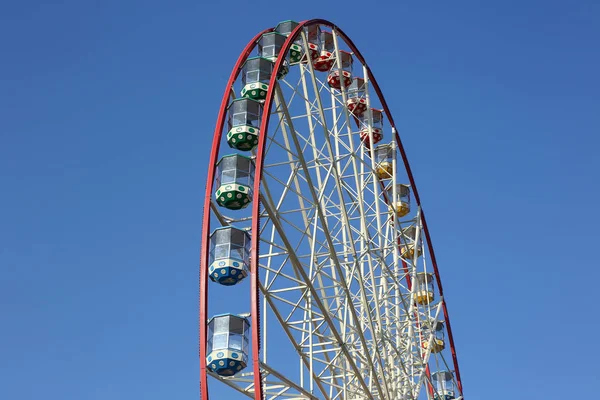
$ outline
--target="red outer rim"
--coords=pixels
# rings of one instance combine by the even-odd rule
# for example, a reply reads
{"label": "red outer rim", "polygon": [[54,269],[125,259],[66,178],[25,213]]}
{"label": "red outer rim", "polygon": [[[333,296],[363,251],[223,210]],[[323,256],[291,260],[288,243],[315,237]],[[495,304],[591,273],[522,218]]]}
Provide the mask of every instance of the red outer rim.
{"label": "red outer rim", "polygon": [[207,368],[206,364],[208,305],[208,268],[209,246],[210,224],[210,204],[212,196],[216,168],[216,164],[220,146],[223,126],[225,121],[231,88],[235,82],[245,61],[253,50],[259,38],[265,33],[272,31],[272,28],[263,31],[256,35],[246,46],[240,55],[230,75],[222,100],[217,119],[209,162],[207,177],[204,208],[203,211],[203,232],[201,240],[200,268],[199,285],[199,347],[200,369],[200,395],[202,400],[208,400]]}
{"label": "red outer rim", "polygon": [[[228,82],[221,105],[214,134],[207,178],[203,220],[203,230],[200,265],[200,388],[202,400],[208,400],[207,382],[206,353],[207,289],[208,253],[208,242],[210,231],[210,208],[216,164],[231,88],[235,81],[243,64],[253,49],[262,34],[274,30],[270,28],[256,35],[240,55]],[[316,24],[323,25],[336,30],[360,62],[365,66],[370,81],[383,107],[391,126],[396,132],[395,137],[413,192],[416,204],[421,207],[421,202],[407,156],[389,108],[381,90],[373,74],[362,55],[347,35],[337,25],[322,19],[312,19],[300,23],[289,35],[274,66],[274,71],[278,71],[283,64],[284,58],[303,27]],[[258,241],[252,240],[250,265],[252,330],[252,356],[254,373],[255,400],[263,400],[260,366],[260,310],[258,286]],[[264,103],[257,154],[255,162],[254,200],[252,206],[252,232],[258,232],[260,224],[260,185],[266,141],[264,139],[268,130],[271,106],[274,96],[273,88],[276,82],[275,72],[270,81],[266,99]],[[459,391],[464,395],[448,311],[445,297],[442,305],[455,372],[455,377]],[[443,296],[443,289],[434,251],[423,208],[421,214],[424,234],[429,250],[440,296]]]}

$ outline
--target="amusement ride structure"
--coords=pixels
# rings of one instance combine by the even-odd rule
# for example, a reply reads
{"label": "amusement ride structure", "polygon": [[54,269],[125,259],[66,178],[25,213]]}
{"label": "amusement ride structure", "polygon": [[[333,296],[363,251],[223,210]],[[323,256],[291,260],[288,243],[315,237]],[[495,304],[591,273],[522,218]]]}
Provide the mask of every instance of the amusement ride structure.
{"label": "amusement ride structure", "polygon": [[254,36],[238,58],[225,89],[212,142],[206,186],[200,265],[200,398],[207,400],[215,385],[227,385],[233,397],[261,399],[364,399],[399,400],[409,399],[462,400],[462,386],[447,306],[426,220],[407,158],[383,94],[362,55],[340,28],[322,19],[301,22],[285,21]]}

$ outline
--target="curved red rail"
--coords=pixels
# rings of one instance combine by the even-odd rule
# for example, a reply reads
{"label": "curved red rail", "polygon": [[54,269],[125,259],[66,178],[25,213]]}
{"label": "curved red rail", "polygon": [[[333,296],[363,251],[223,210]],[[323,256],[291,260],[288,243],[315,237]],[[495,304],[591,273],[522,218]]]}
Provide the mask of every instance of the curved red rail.
{"label": "curved red rail", "polygon": [[200,368],[200,394],[202,400],[208,400],[208,392],[206,358],[207,337],[208,279],[209,238],[210,232],[210,204],[213,192],[214,178],[216,166],[221,140],[222,132],[227,112],[227,107],[231,89],[240,72],[241,68],[248,57],[255,47],[258,40],[263,34],[272,31],[272,28],[263,31],[256,35],[246,46],[240,55],[230,75],[222,100],[213,137],[213,142],[209,162],[205,195],[205,200],[203,212],[203,235],[201,239],[200,269],[199,284],[199,346]]}
{"label": "curved red rail", "polygon": [[[208,241],[210,230],[210,205],[217,159],[231,88],[237,77],[243,64],[253,50],[262,34],[274,30],[270,28],[256,35],[240,55],[229,79],[221,104],[214,134],[207,178],[206,192],[203,217],[203,232],[200,265],[200,389],[202,400],[208,400],[206,357],[207,286],[208,254]],[[395,138],[411,185],[416,204],[420,206],[421,202],[408,159],[390,110],[379,86],[364,58],[352,41],[337,25],[322,19],[312,19],[300,23],[288,37],[274,66],[275,71],[279,70],[283,63],[285,55],[304,27],[317,24],[334,29],[350,48],[358,60],[365,66],[370,81],[383,107],[391,126],[396,132]],[[260,352],[260,323],[258,259],[259,254],[258,241],[253,239],[251,249],[250,282],[251,288],[252,340],[252,355],[254,374],[255,400],[263,400],[263,395],[259,356]],[[269,83],[269,89],[264,104],[264,109],[255,163],[254,200],[252,206],[252,232],[258,232],[260,224],[260,186],[267,133],[274,94],[273,88],[276,83],[276,74],[273,74]],[[442,304],[458,389],[463,394],[462,385],[446,300]],[[443,296],[443,288],[433,246],[423,210],[421,208],[421,215],[424,234],[429,250],[440,296]]]}

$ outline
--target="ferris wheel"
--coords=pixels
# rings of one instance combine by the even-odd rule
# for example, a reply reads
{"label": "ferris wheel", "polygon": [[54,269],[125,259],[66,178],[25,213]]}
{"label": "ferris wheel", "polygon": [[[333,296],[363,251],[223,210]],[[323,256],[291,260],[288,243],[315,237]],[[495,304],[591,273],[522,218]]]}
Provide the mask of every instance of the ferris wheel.
{"label": "ferris wheel", "polygon": [[462,399],[462,386],[446,302],[428,229],[408,161],[386,101],[364,58],[343,31],[326,20],[312,20],[301,22],[285,21],[256,35],[241,53],[227,82],[214,132],[206,186],[200,265],[200,392],[203,400],[220,384],[241,398],[268,399],[430,399],[443,400]]}

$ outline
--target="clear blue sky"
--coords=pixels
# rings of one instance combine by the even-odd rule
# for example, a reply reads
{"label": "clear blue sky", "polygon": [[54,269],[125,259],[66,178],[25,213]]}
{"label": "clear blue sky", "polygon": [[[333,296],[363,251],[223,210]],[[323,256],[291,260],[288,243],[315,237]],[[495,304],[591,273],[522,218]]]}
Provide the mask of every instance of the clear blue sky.
{"label": "clear blue sky", "polygon": [[598,268],[598,203],[600,112],[600,3],[596,1],[388,1],[302,2],[228,1],[203,6],[200,1],[63,1],[57,2],[25,1],[2,4],[0,13],[0,398],[8,400],[194,399],[198,397],[197,318],[199,240],[208,151],[218,107],[228,75],[243,46],[258,31],[285,19],[327,18],[342,27],[362,51],[380,83],[397,122],[413,168],[436,248],[454,329],[467,399],[573,399],[593,396],[598,378]]}

